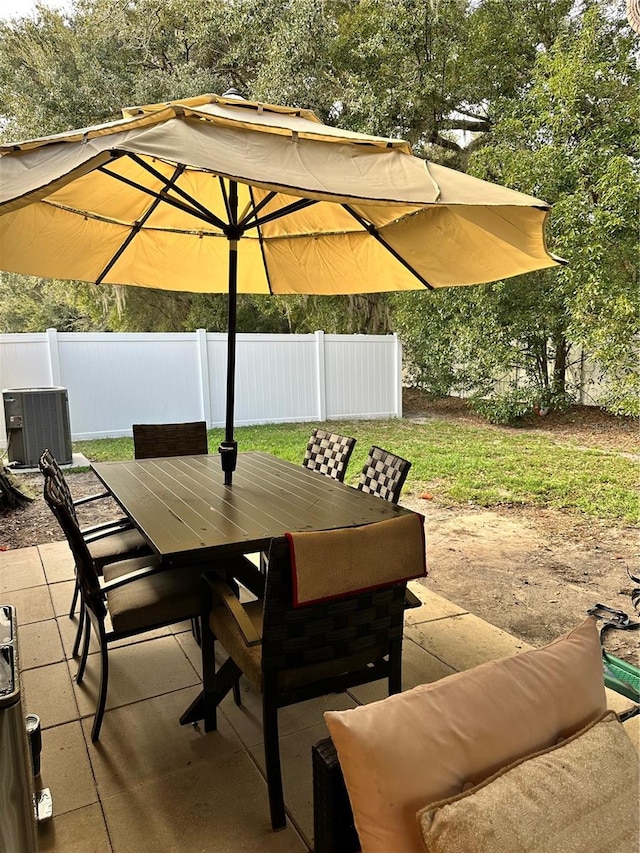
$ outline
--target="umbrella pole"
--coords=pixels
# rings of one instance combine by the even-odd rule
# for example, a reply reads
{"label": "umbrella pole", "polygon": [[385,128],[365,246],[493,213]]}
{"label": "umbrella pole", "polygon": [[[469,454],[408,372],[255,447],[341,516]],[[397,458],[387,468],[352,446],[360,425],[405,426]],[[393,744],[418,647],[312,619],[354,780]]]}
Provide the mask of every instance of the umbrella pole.
{"label": "umbrella pole", "polygon": [[225,438],[218,447],[221,455],[221,465],[224,472],[224,484],[231,486],[233,472],[236,468],[237,454],[237,443],[234,439],[235,368],[236,348],[237,286],[237,263],[239,231],[236,224],[237,216],[237,183],[230,181],[229,204],[232,222],[228,230],[229,252],[228,313],[227,368],[226,409]]}

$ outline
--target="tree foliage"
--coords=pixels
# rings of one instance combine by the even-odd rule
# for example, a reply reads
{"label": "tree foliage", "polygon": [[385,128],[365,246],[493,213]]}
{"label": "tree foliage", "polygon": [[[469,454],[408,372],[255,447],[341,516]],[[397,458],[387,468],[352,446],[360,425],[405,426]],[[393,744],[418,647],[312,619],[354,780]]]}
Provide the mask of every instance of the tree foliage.
{"label": "tree foliage", "polygon": [[[535,390],[557,400],[566,395],[565,371],[579,345],[599,359],[610,379],[610,407],[632,412],[640,390],[635,370],[638,327],[636,246],[638,181],[637,120],[638,54],[624,16],[624,0],[348,0],[76,0],[68,14],[40,6],[34,16],[0,24],[0,135],[6,140],[37,136],[116,118],[122,107],[237,87],[249,97],[313,108],[322,120],[351,129],[409,139],[416,154],[541,197],[554,205],[548,230],[552,249],[570,262],[567,267],[490,285],[425,294],[342,297],[242,297],[237,322],[243,331],[400,331],[415,379],[439,394],[458,387],[488,393],[496,376],[516,369]],[[60,283],[0,273],[0,330],[25,331],[54,325],[64,329],[171,330],[226,327],[225,297]]]}

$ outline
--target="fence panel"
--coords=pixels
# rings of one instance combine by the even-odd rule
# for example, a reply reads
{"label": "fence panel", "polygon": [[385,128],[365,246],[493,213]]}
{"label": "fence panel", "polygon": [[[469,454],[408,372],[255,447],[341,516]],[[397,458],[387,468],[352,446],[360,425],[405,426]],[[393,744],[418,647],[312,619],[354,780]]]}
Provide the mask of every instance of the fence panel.
{"label": "fence panel", "polygon": [[60,384],[68,388],[70,415],[74,439],[79,440],[104,434],[106,428],[111,436],[130,435],[132,422],[177,422],[203,419],[199,387],[199,366],[194,334],[176,334],[152,333],[119,335],[66,333],[59,335]]}
{"label": "fence panel", "polygon": [[[316,357],[314,335],[253,335],[245,334],[238,339],[236,367],[235,424],[240,425],[266,423],[310,421],[318,418],[316,386]],[[220,421],[224,421],[224,384],[226,380],[226,360],[218,382],[223,393],[219,402]]]}
{"label": "fence panel", "polygon": [[[63,386],[68,390],[72,436],[74,440],[130,435],[132,422],[172,422],[205,419],[211,428],[225,425],[227,334],[198,332],[188,333],[59,333],[50,331],[31,335],[0,335],[0,388]],[[241,334],[237,336],[235,402],[235,425],[264,423],[318,421],[341,418],[379,418],[401,416],[400,346],[395,336],[326,336],[320,331],[314,335],[275,335]],[[0,410],[0,446],[7,446],[4,413]]]}
{"label": "fence panel", "polygon": [[397,396],[400,383],[399,376],[399,365],[396,357],[394,337],[386,336],[373,336],[357,335],[351,336],[327,335],[325,353],[326,385],[327,417],[338,419],[357,418],[393,417],[399,409]]}

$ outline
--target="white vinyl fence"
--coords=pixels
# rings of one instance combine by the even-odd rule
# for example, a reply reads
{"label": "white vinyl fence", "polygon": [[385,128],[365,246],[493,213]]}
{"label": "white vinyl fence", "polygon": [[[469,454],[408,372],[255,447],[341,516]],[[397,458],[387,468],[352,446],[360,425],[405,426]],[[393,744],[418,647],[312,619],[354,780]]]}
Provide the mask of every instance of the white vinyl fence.
{"label": "white vinyl fence", "polygon": [[[223,426],[225,417],[226,378],[226,334],[198,330],[192,333],[60,333],[51,328],[45,333],[0,335],[0,389],[34,388],[60,386],[68,390],[72,440],[131,435],[131,424],[138,422],[173,422],[205,420],[210,428]],[[318,421],[354,418],[376,419],[402,416],[401,345],[396,336],[330,335],[318,332],[308,335],[241,334],[237,335],[235,419],[236,426],[265,423]],[[6,446],[4,407],[0,407],[0,446]]]}

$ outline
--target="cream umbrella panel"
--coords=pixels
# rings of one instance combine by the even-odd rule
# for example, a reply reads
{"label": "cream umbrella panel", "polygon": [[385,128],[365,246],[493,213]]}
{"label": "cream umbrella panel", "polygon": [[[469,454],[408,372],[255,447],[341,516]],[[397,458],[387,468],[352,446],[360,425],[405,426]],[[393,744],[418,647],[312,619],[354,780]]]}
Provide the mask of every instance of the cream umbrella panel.
{"label": "cream umbrella panel", "polygon": [[236,452],[233,430],[236,293],[337,294],[427,289],[492,281],[556,265],[560,261],[547,251],[543,229],[549,206],[540,200],[414,157],[405,141],[358,134],[323,124],[311,111],[255,102],[232,96],[204,95],[177,101],[125,109],[121,120],[47,137],[0,146],[0,268],[45,277],[198,292],[229,292],[229,309],[226,431],[221,450],[226,483],[231,484]]}

